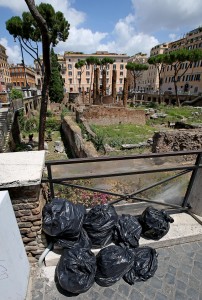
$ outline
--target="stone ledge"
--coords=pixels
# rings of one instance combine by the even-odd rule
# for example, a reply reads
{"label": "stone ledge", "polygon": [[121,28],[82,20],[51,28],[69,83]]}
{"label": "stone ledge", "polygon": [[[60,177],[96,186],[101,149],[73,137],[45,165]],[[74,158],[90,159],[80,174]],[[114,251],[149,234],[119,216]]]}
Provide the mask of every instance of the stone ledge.
{"label": "stone ledge", "polygon": [[31,151],[27,152],[23,152],[1,153],[0,156],[0,188],[20,187],[23,186],[31,186],[36,185],[41,183],[42,172],[44,167],[45,161],[45,151]]}
{"label": "stone ledge", "polygon": [[[158,248],[167,247],[183,243],[188,243],[190,242],[202,240],[202,226],[193,218],[189,215],[185,213],[180,213],[178,214],[173,214],[172,216],[174,219],[174,223],[171,224],[169,232],[162,239],[158,241],[148,240],[141,238],[140,241],[140,246],[150,246],[156,249]],[[48,266],[56,266],[60,258],[62,250],[57,249],[54,251],[50,251],[47,255],[45,259],[45,264],[48,268]],[[91,249],[96,254],[101,250],[99,249]]]}

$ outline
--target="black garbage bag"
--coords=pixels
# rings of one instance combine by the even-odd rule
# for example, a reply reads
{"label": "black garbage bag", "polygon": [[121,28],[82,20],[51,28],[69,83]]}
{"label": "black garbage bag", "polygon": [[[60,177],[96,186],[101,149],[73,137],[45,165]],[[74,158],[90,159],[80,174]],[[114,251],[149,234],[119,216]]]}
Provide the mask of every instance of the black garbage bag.
{"label": "black garbage bag", "polygon": [[116,245],[112,245],[102,249],[101,249],[97,256],[97,269],[96,273],[95,280],[98,285],[106,287],[112,285],[120,279],[121,279],[126,272],[133,266],[134,260],[134,255],[132,250],[127,247],[123,247]]}
{"label": "black garbage bag", "polygon": [[43,218],[42,227],[44,232],[48,235],[52,237],[63,238],[72,241],[77,241],[79,237],[80,232],[83,225],[83,222],[86,211],[84,206],[80,204],[74,204],[66,199],[58,198],[54,198],[51,202],[46,204],[43,209],[42,214]]}
{"label": "black garbage bag", "polygon": [[86,231],[82,228],[78,239],[75,241],[76,240],[71,240],[59,238],[54,238],[54,241],[56,245],[61,247],[63,248],[70,249],[78,244],[80,248],[92,249],[92,243],[89,237],[88,236]]}
{"label": "black garbage bag", "polygon": [[152,247],[141,247],[133,249],[134,253],[134,263],[132,267],[123,277],[123,278],[128,284],[132,285],[136,282],[143,281],[145,281],[150,278],[153,277],[157,269],[158,265],[157,255],[156,250],[151,248]]}
{"label": "black garbage bag", "polygon": [[126,245],[133,247],[138,247],[139,245],[139,241],[142,230],[142,228],[138,220],[135,216],[130,215],[126,214],[128,215],[123,215],[119,217],[117,224],[115,226],[114,235],[114,239],[115,243],[123,243]]}
{"label": "black garbage bag", "polygon": [[102,204],[94,207],[88,212],[85,218],[83,226],[92,242],[93,248],[99,248],[107,245],[112,241],[112,237],[115,224],[117,223],[118,217],[114,207],[112,205]]}
{"label": "black garbage bag", "polygon": [[77,245],[71,249],[64,249],[60,259],[56,267],[56,277],[60,286],[64,290],[74,294],[84,293],[93,285],[96,271],[96,258],[94,254],[89,249],[81,248]]}
{"label": "black garbage bag", "polygon": [[158,210],[152,207],[147,207],[140,217],[139,216],[139,221],[142,226],[142,236],[149,239],[158,240],[162,238],[169,231],[170,225],[169,223],[173,223],[174,219],[167,214],[164,210]]}

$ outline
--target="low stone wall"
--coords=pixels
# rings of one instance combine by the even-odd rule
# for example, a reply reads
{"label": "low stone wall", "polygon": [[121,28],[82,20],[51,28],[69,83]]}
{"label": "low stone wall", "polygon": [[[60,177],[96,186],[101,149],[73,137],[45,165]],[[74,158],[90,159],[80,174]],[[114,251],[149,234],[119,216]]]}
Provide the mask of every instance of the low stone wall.
{"label": "low stone wall", "polygon": [[89,124],[106,125],[126,124],[130,124],[145,125],[146,119],[144,110],[140,110],[128,109],[121,107],[117,107],[95,106],[95,105],[81,111],[82,110],[77,110],[77,121],[83,119],[81,118],[85,118]]}
{"label": "low stone wall", "polygon": [[191,150],[195,150],[202,149],[202,130],[172,130],[174,131],[161,132],[155,133],[153,137],[153,143],[152,152],[165,152],[176,151]]}
{"label": "low stone wall", "polygon": [[97,151],[93,145],[90,141],[85,141],[82,137],[81,130],[79,126],[75,123],[71,117],[67,116],[63,118],[62,125],[62,130],[64,134],[64,137],[65,141],[63,142],[66,142],[73,157],[77,158],[92,157],[97,157],[98,155]]}
{"label": "low stone wall", "polygon": [[42,230],[42,209],[45,203],[45,200],[42,191],[41,185],[34,185],[36,186],[18,187],[14,187],[8,189],[13,207],[19,228],[25,248],[28,258],[30,263],[37,262],[40,256],[43,252],[47,245],[46,238]]}

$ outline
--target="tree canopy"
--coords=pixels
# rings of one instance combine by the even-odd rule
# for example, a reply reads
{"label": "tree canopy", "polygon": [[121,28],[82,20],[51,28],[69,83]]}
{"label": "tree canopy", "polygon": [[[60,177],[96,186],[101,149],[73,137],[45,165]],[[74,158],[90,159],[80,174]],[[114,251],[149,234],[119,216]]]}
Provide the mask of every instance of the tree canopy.
{"label": "tree canopy", "polygon": [[[49,91],[49,87],[51,74],[50,61],[50,45],[55,46],[60,41],[64,41],[67,39],[69,31],[69,24],[64,17],[62,12],[55,12],[54,8],[50,4],[42,3],[37,7],[34,0],[25,0],[30,12],[23,12],[22,17],[17,16],[13,17],[6,22],[6,27],[9,32],[13,37],[18,39],[24,50],[32,56],[32,58],[36,59],[41,67],[43,73],[43,77],[42,96],[40,113],[39,132],[39,142],[38,149],[43,151],[44,147],[45,128],[47,108]],[[42,43],[43,65],[42,67],[41,61],[39,58],[38,46],[38,42]],[[34,41],[36,43],[33,45]]]}
{"label": "tree canopy", "polygon": [[53,48],[51,50],[51,73],[50,82],[49,93],[50,101],[53,102],[59,103],[63,100],[64,96],[64,83],[62,77],[60,73],[61,67],[59,63],[58,64],[57,54],[55,54]]}
{"label": "tree canopy", "polygon": [[136,86],[136,82],[137,78],[141,77],[143,73],[143,71],[147,70],[148,69],[148,65],[134,62],[128,62],[126,66],[125,66],[128,71],[129,71],[133,78],[133,87],[135,90]]}

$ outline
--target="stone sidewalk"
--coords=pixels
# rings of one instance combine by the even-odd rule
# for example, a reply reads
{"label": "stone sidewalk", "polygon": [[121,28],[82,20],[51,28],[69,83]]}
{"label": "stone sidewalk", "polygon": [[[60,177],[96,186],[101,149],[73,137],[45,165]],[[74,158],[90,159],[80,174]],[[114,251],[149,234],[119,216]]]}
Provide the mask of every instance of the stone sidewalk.
{"label": "stone sidewalk", "polygon": [[45,267],[40,270],[38,269],[32,280],[32,287],[26,300],[63,300],[67,299],[84,300],[137,300],[202,300],[202,240],[197,242],[193,242],[157,249],[158,254],[158,268],[154,277],[145,282],[136,283],[135,285],[131,286],[121,280],[110,287],[105,288],[99,286],[95,283],[91,289],[85,293],[77,296],[69,296],[59,292],[54,281],[54,271],[55,267]]}

